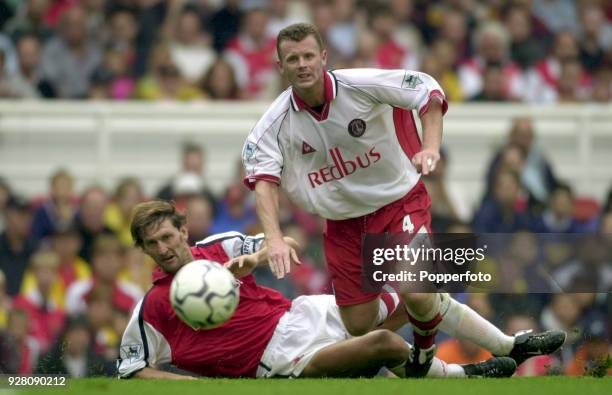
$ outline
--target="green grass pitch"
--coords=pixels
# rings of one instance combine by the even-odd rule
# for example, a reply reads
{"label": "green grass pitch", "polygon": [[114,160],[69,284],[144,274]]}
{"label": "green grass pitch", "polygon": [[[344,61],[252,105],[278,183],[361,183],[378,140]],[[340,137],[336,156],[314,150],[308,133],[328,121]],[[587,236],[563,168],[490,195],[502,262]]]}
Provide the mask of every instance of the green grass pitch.
{"label": "green grass pitch", "polygon": [[[407,380],[383,378],[365,379],[299,379],[295,380],[279,379],[258,380],[250,379],[202,379],[197,381],[183,382],[155,380],[79,379],[70,380],[68,388],[55,388],[45,389],[37,388],[21,389],[18,393],[32,395],[51,392],[56,394],[111,395],[210,395],[214,394],[231,395],[249,394],[266,395],[319,395],[328,394],[371,395],[462,395],[563,395],[567,394],[590,395],[612,395],[612,377],[599,378],[583,377],[541,377],[535,378],[485,379]],[[15,393],[14,391],[0,390],[0,393]]]}

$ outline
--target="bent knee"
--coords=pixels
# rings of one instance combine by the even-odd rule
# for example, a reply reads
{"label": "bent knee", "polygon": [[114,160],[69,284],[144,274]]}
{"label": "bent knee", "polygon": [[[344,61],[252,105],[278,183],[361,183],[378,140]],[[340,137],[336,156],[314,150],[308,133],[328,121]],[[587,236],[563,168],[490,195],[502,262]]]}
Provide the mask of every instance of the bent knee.
{"label": "bent knee", "polygon": [[432,293],[406,293],[408,294],[402,295],[405,302],[407,304],[410,306],[420,306],[432,304],[435,302],[435,298],[440,296],[438,294]]}
{"label": "bent knee", "polygon": [[353,336],[362,336],[374,329],[378,310],[378,300],[366,304],[342,307],[340,307],[340,316],[348,333]]}
{"label": "bent knee", "polygon": [[386,359],[390,359],[405,360],[409,354],[409,347],[402,337],[391,331],[386,329],[381,329],[370,332],[367,336],[371,343],[371,347],[375,350],[378,355],[382,356]]}
{"label": "bent knee", "polygon": [[345,321],[344,324],[347,331],[351,336],[362,336],[370,332],[373,326],[373,322],[364,320],[355,320],[351,321]]}

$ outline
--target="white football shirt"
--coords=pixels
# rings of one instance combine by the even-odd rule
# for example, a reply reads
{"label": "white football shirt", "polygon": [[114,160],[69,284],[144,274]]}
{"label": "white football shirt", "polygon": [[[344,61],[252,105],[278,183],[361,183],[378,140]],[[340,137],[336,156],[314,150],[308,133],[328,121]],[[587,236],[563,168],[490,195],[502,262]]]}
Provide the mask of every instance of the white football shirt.
{"label": "white football shirt", "polygon": [[276,99],[248,135],[242,154],[246,172],[245,183],[252,190],[258,180],[270,181],[281,185],[295,204],[308,211],[333,220],[353,218],[368,214],[402,197],[414,187],[420,177],[409,158],[420,150],[420,141],[411,109],[423,114],[433,98],[442,100],[444,114],[448,108],[442,89],[432,77],[420,72],[404,70],[348,69],[326,72],[324,76],[326,102],[319,114],[310,108],[289,88]]}

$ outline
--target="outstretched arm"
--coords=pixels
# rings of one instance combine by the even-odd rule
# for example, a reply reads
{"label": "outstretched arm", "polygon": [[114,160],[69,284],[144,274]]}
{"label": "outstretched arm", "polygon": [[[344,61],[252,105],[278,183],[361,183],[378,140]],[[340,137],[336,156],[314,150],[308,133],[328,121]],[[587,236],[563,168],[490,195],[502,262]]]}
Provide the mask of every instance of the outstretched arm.
{"label": "outstretched arm", "polygon": [[[268,264],[268,251],[265,240],[263,247],[258,251],[252,254],[239,256],[230,260],[224,264],[234,275],[237,279],[243,277],[251,273],[256,267]],[[300,247],[298,243],[293,239],[289,237],[284,237],[283,239],[286,244],[290,246],[291,250],[291,258],[293,263],[300,263],[296,252]]]}
{"label": "outstretched arm", "polygon": [[270,266],[272,273],[279,279],[284,277],[290,270],[292,255],[296,255],[295,250],[286,243],[281,232],[279,221],[279,189],[278,185],[261,179],[255,186],[256,196],[256,207],[257,213],[264,230],[267,249],[267,260]]}

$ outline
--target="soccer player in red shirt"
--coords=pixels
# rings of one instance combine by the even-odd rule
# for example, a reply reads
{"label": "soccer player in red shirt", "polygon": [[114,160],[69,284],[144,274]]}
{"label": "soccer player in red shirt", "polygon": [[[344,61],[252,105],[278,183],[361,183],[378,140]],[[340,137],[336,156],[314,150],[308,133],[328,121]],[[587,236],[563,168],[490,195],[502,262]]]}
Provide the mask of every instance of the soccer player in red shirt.
{"label": "soccer player in red shirt", "polygon": [[[154,259],[158,266],[154,274],[154,285],[135,309],[122,338],[118,371],[120,377],[185,379],[191,376],[160,370],[156,365],[170,363],[183,370],[202,376],[247,377],[348,377],[375,374],[381,367],[387,367],[398,376],[405,377],[410,365],[405,364],[411,348],[400,336],[388,330],[377,330],[351,340],[343,325],[333,295],[302,296],[291,302],[276,291],[257,285],[251,272],[255,266],[265,263],[266,253],[262,248],[263,237],[251,237],[232,232],[211,236],[189,248],[185,217],[177,212],[173,204],[161,200],[139,204],[135,209],[131,230],[135,243]],[[241,280],[239,304],[232,318],[220,327],[207,330],[194,330],[185,324],[174,314],[169,299],[169,290],[174,274],[184,265],[196,259],[206,259],[224,263]],[[501,357],[475,364],[462,365],[447,364],[436,358],[427,372],[427,377],[509,376],[514,373],[517,364],[511,358]],[[293,240],[285,239],[291,245],[296,246]]]}

